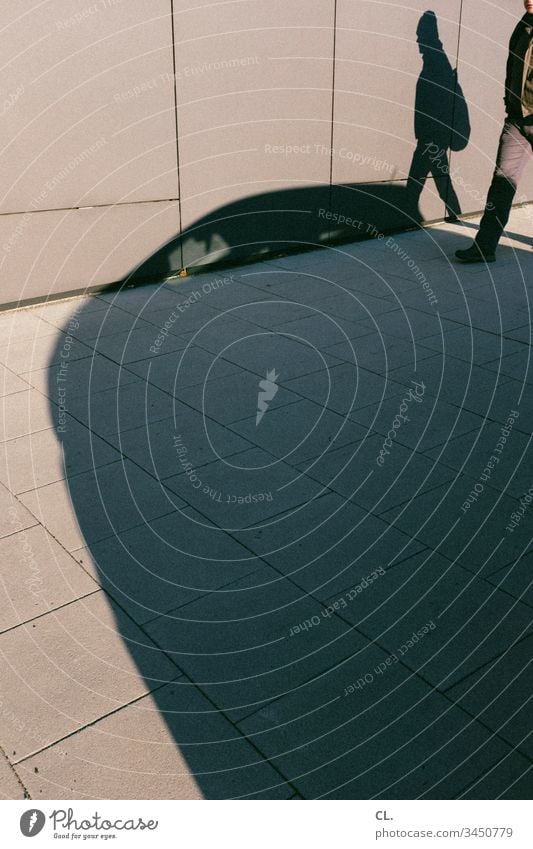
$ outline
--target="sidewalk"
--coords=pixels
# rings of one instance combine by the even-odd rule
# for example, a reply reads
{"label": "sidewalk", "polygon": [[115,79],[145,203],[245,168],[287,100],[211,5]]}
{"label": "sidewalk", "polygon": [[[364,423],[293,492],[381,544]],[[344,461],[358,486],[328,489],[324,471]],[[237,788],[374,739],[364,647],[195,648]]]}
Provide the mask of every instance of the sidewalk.
{"label": "sidewalk", "polygon": [[529,296],[533,290],[532,206],[515,210],[496,265],[460,266],[448,258],[475,235],[476,222],[435,226],[411,233],[173,280],[157,285],[67,300],[0,314],[0,561],[2,565],[0,635],[0,797],[4,798],[482,798],[531,798],[533,787],[531,717],[533,630],[533,467],[531,460],[533,413]]}

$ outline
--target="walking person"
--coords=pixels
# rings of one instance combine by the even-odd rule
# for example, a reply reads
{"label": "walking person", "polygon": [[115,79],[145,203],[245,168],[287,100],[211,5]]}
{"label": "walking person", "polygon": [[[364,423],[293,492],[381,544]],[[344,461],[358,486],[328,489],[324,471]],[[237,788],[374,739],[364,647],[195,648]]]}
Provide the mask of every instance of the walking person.
{"label": "walking person", "polygon": [[469,248],[456,251],[455,256],[462,262],[494,262],[496,247],[507,223],[519,180],[533,148],[533,0],[524,0],[525,13],[514,30],[510,41],[505,84],[505,98],[506,118],[500,138],[495,169],[479,231],[474,242]]}

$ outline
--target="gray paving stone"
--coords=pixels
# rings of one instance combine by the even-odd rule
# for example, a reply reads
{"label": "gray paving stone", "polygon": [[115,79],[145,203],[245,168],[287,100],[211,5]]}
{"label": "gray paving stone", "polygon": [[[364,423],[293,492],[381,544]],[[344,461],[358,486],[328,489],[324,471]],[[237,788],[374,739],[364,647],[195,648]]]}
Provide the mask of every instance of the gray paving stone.
{"label": "gray paving stone", "polygon": [[[491,737],[490,733],[398,663],[390,666],[380,675],[373,671],[386,665],[388,655],[368,642],[363,650],[355,651],[353,657],[241,722],[240,726],[248,737],[291,782],[306,799],[379,799],[453,798],[458,784],[473,780],[493,766],[508,750],[504,743]],[[369,683],[355,686],[367,674]]]}
{"label": "gray paving stone", "polygon": [[231,424],[230,428],[272,455],[292,465],[298,465],[303,462],[324,455],[335,447],[357,442],[365,437],[367,430],[349,419],[310,401],[302,399],[294,403],[268,411],[257,426],[256,416]]}
{"label": "gray paving stone", "polygon": [[0,798],[6,800],[12,800],[16,799],[20,800],[27,798],[25,790],[12,766],[4,755],[0,752]]}
{"label": "gray paving stone", "polygon": [[[135,315],[140,315],[165,309],[172,310],[177,302],[185,298],[176,290],[170,291],[164,283],[152,283],[145,285],[140,285],[107,292],[98,293],[97,299],[103,307],[107,309],[111,306],[116,306]],[[187,279],[182,279],[183,286],[187,296]]]}
{"label": "gray paving stone", "polygon": [[[213,320],[217,318],[219,314],[217,310],[209,306],[206,301],[198,302],[193,302],[186,308],[183,304],[184,293],[177,296],[173,307],[150,311],[145,314],[145,318],[151,322],[158,329],[164,327],[173,313],[177,316],[176,320],[168,326],[168,334],[189,340],[190,336]],[[175,306],[181,303],[181,309]]]}
{"label": "gray paving stone", "polygon": [[17,722],[3,722],[1,743],[14,763],[124,705],[161,685],[178,677],[178,672],[173,664],[155,649],[149,638],[100,592],[33,621],[29,626],[22,625],[0,636],[0,647],[5,661],[0,670],[5,709],[15,715]]}
{"label": "gray paving stone", "polygon": [[533,777],[533,768],[530,761],[514,752],[511,748],[504,757],[491,768],[468,786],[461,792],[457,794],[458,798],[464,800],[485,800],[489,799],[516,800],[530,800]]}
{"label": "gray paving stone", "polygon": [[519,341],[525,344],[530,345],[532,340],[532,329],[530,323],[525,325],[511,330],[506,333],[507,338]]}
{"label": "gray paving stone", "polygon": [[121,365],[146,361],[149,358],[157,358],[165,354],[182,351],[186,346],[187,340],[172,334],[165,336],[163,344],[158,347],[156,343],[160,331],[160,327],[147,325],[146,327],[136,328],[129,330],[95,338],[87,338],[84,343],[96,353],[104,356]]}
{"label": "gray paving stone", "polygon": [[305,503],[322,492],[322,486],[259,448],[254,448],[207,465],[193,475],[181,474],[165,480],[165,486],[219,526],[228,530],[239,529],[269,522],[273,516]]}
{"label": "gray paving stone", "polygon": [[172,618],[164,617],[147,624],[145,628],[158,644],[196,682],[212,701],[232,719],[243,717],[270,701],[298,688],[306,681],[364,647],[365,641],[338,619],[332,617],[304,633],[291,635],[291,630],[301,622],[320,614],[320,604],[308,598],[306,594],[269,567],[264,567],[232,585],[233,592],[214,594],[185,606]]}
{"label": "gray paving stone", "polygon": [[289,513],[280,517],[277,523],[263,528],[246,530],[236,534],[236,538],[304,590],[323,602],[334,594],[354,587],[370,575],[410,556],[424,547],[421,543],[413,542],[406,536],[391,529],[385,523],[361,508],[331,493],[306,504],[294,517]]}
{"label": "gray paving stone", "polygon": [[239,305],[231,310],[230,315],[263,328],[272,330],[282,323],[313,316],[315,312],[313,307],[292,303],[284,299],[279,299],[274,296],[251,304]]}
{"label": "gray paving stone", "polygon": [[498,375],[485,368],[474,366],[466,362],[447,355],[444,357],[438,356],[422,360],[418,365],[416,372],[408,366],[392,370],[389,376],[394,380],[409,386],[413,380],[424,384],[429,395],[451,404],[469,409],[468,402],[471,397],[475,398],[476,405],[485,404],[485,408],[488,412],[494,397],[510,378],[502,374]]}
{"label": "gray paving stone", "polygon": [[458,327],[457,329],[448,331],[444,337],[439,334],[434,337],[428,337],[424,339],[424,345],[436,351],[440,354],[450,354],[454,357],[479,366],[485,365],[491,361],[496,360],[521,350],[522,346],[519,342],[494,333],[490,333],[470,327]]}
{"label": "gray paving stone", "polygon": [[518,558],[514,561],[499,569],[486,577],[488,581],[513,597],[533,607],[533,584],[531,576],[531,568],[533,564],[533,555],[529,552]]}
{"label": "gray paving stone", "polygon": [[70,449],[67,454],[63,452],[60,438],[54,427],[4,442],[0,448],[0,479],[13,493],[18,494],[64,479],[70,475],[102,466],[120,459],[120,454],[97,436],[69,416],[65,416],[65,425],[70,431]]}
{"label": "gray paving stone", "polygon": [[507,380],[504,385],[499,386],[490,407],[486,403],[485,398],[471,395],[465,400],[465,407],[470,410],[486,417],[491,420],[504,424],[513,410],[519,411],[520,415],[515,424],[515,429],[530,435],[533,431],[533,394],[529,389],[529,385],[517,380]]}
{"label": "gray paving stone", "polygon": [[531,726],[531,704],[533,700],[533,693],[531,669],[532,665],[533,638],[529,637],[501,653],[497,658],[476,670],[463,680],[450,688],[447,693],[454,701],[506,740],[533,761],[533,734]]}
{"label": "gray paving stone", "polygon": [[176,417],[151,423],[145,426],[108,436],[124,456],[128,457],[152,475],[162,480],[184,471],[184,464],[189,461],[196,468],[245,450],[251,447],[250,443],[228,429],[209,419],[205,418],[198,412],[177,404]]}
{"label": "gray paving stone", "polygon": [[0,314],[0,337],[3,341],[4,345],[10,346],[15,343],[27,340],[35,340],[40,337],[55,334],[55,329],[42,319],[38,311],[34,308],[26,308],[18,310],[10,310]]}
{"label": "gray paving stone", "polygon": [[343,305],[341,296],[320,302],[321,309],[316,308],[314,315],[280,323],[275,329],[280,334],[286,334],[305,341],[321,350],[343,343],[348,343],[370,333],[369,328],[364,322],[368,317],[357,302],[345,294],[349,302]]}
{"label": "gray paving stone", "polygon": [[207,524],[205,518],[189,508],[168,515],[73,552],[72,555],[139,625],[180,608],[191,601],[211,592],[224,593],[223,587],[256,570],[261,563],[254,554],[223,532]]}
{"label": "gray paving stone", "polygon": [[475,482],[470,476],[456,475],[453,481],[414,498],[409,504],[402,505],[385,512],[382,517],[411,537],[415,537],[453,561],[457,559],[466,568],[484,575],[490,574],[532,547],[531,527],[524,521],[511,533],[506,528],[519,503],[487,486],[476,500],[474,488]]}
{"label": "gray paving stone", "polygon": [[439,462],[444,464],[457,471],[461,470],[478,482],[483,474],[483,482],[519,500],[533,483],[533,470],[531,466],[531,458],[533,454],[533,448],[530,443],[530,438],[518,431],[505,429],[499,424],[486,422],[481,430],[469,433],[450,440],[442,451],[435,449],[428,451],[428,455],[435,458],[439,457]]}
{"label": "gray paving stone", "polygon": [[44,752],[36,755],[18,766],[34,798],[170,799],[176,800],[253,798],[286,799],[294,792],[282,778],[196,688],[182,681],[177,681],[103,719]]}
{"label": "gray paving stone", "polygon": [[197,330],[192,330],[183,334],[188,340],[191,345],[197,346],[212,354],[223,356],[227,348],[246,340],[263,331],[255,326],[239,317],[235,312],[216,313],[214,318]]}
{"label": "gray paving stone", "polygon": [[[144,426],[156,421],[165,419],[172,415],[175,402],[169,394],[162,391],[150,383],[139,379],[122,387],[98,391],[93,391],[86,395],[81,395],[67,400],[68,411],[71,415],[102,437],[112,437],[118,433]],[[68,431],[63,433],[63,442],[68,444]]]}
{"label": "gray paving stone", "polygon": [[183,351],[160,355],[152,361],[145,360],[129,365],[130,370],[156,386],[178,398],[182,390],[198,384],[202,385],[205,381],[216,380],[239,371],[239,366],[224,359],[209,353],[198,347],[190,347]]}
{"label": "gray paving stone", "polygon": [[[48,397],[57,404],[62,403],[80,395],[85,396],[93,392],[120,387],[137,380],[137,376],[133,374],[128,370],[99,355],[95,355],[70,362],[59,363],[50,367],[25,373],[21,376],[29,385]],[[58,395],[61,388],[61,397]]]}
{"label": "gray paving stone", "polygon": [[51,333],[50,335],[40,336],[34,339],[15,341],[0,348],[0,362],[17,375],[43,368],[67,359],[71,361],[88,356],[92,353],[89,347],[65,333]]}
{"label": "gray paving stone", "polygon": [[16,393],[28,390],[28,383],[23,379],[10,370],[3,366],[0,366],[0,397],[7,396]]}
{"label": "gray paving stone", "polygon": [[454,309],[458,312],[462,309],[467,317],[467,311],[472,300],[476,301],[476,290],[465,292],[455,292],[443,287],[437,279],[431,278],[429,281],[433,293],[437,301],[430,300],[427,290],[420,285],[406,293],[402,297],[402,305],[407,308],[413,308],[429,314],[434,314],[438,311],[440,315],[445,316]]}
{"label": "gray paving stone", "polygon": [[446,330],[452,326],[452,322],[445,319],[440,319],[437,313],[426,313],[416,309],[411,308],[398,311],[383,313],[377,317],[375,323],[367,320],[367,326],[383,335],[396,337],[408,342],[413,340],[420,341],[426,337],[433,336],[440,332],[441,325]]}
{"label": "gray paving stone", "polygon": [[38,305],[32,308],[36,315],[53,326],[61,330],[70,323],[70,319],[83,312],[85,314],[109,309],[109,303],[104,292],[97,295],[77,296],[65,299],[52,300],[46,303]]}
{"label": "gray paving stone", "polygon": [[97,590],[98,586],[41,526],[35,526],[11,535],[0,540],[0,560],[2,564],[2,584],[0,588],[0,631],[7,630]]}
{"label": "gray paving stone", "polygon": [[90,311],[86,313],[82,311],[67,319],[68,332],[82,341],[92,340],[111,335],[120,335],[124,333],[134,333],[141,330],[151,330],[151,326],[144,320],[116,306],[108,305],[107,309]]}
{"label": "gray paving stone", "polygon": [[523,312],[511,309],[502,311],[502,301],[499,306],[479,300],[471,304],[468,317],[462,309],[453,310],[447,313],[446,318],[451,321],[473,327],[486,332],[499,333],[510,331],[524,325],[524,316]]}
{"label": "gray paving stone", "polygon": [[533,366],[530,348],[522,345],[520,350],[489,362],[485,366],[488,370],[495,371],[513,378],[513,379],[530,384],[533,382]]}
{"label": "gray paving stone", "polygon": [[355,410],[376,402],[382,402],[385,398],[397,396],[402,390],[402,384],[357,366],[352,363],[345,363],[323,371],[290,380],[285,384],[289,389],[315,402],[321,406],[343,415],[351,415]]}
{"label": "gray paving stone", "polygon": [[263,331],[251,338],[235,344],[224,352],[224,359],[241,367],[262,375],[273,369],[278,373],[283,381],[303,375],[321,371],[339,363],[338,359],[323,353],[309,344],[279,335],[277,332]]}
{"label": "gray paving stone", "polygon": [[[266,375],[260,376],[244,369],[240,369],[232,374],[191,387],[178,390],[180,401],[203,413],[208,418],[225,425],[247,418],[256,414],[260,380]],[[277,393],[268,406],[269,414],[278,408],[299,400],[299,396],[290,391],[279,382]]]}
{"label": "gray paving stone", "polygon": [[[363,408],[352,411],[349,417],[382,436],[382,447],[388,450],[391,458],[396,452],[398,444],[414,451],[423,452],[442,445],[454,437],[464,433],[477,432],[484,424],[484,418],[442,401],[438,401],[428,393],[420,396],[421,402],[414,401],[409,389],[416,395],[416,386],[412,384],[398,394],[386,399],[382,404],[371,404]],[[387,436],[392,444],[384,443]],[[404,421],[400,416],[406,417],[409,421]],[[393,427],[394,422],[402,426]],[[385,455],[388,463],[389,455]],[[396,434],[393,438],[391,431]]]}
{"label": "gray paving stone", "polygon": [[374,612],[365,616],[356,601],[340,611],[340,615],[438,689],[445,690],[533,630],[533,611],[458,565],[422,552],[396,566],[373,584],[368,594],[376,605]]}
{"label": "gray paving stone", "polygon": [[258,290],[264,296],[277,298],[282,297],[293,303],[300,305],[313,306],[318,302],[335,294],[339,289],[335,282],[329,280],[327,274],[322,276],[319,269],[315,271],[278,271],[274,273],[260,274],[246,281],[250,286],[251,291]]}
{"label": "gray paving stone", "polygon": [[453,479],[455,472],[396,442],[382,464],[377,462],[384,445],[383,436],[374,435],[367,438],[361,443],[351,445],[328,452],[316,461],[297,464],[300,470],[346,498],[352,500],[372,513],[379,514],[406,502],[420,494]]}
{"label": "gray paving stone", "polygon": [[0,442],[2,442],[50,428],[54,423],[48,399],[35,390],[28,388],[29,390],[0,398]]}
{"label": "gray paving stone", "polygon": [[420,360],[435,356],[433,351],[416,342],[410,344],[392,336],[381,336],[376,332],[369,332],[369,334],[350,343],[344,342],[326,349],[328,353],[340,358],[347,362],[356,363],[358,367],[363,368],[375,373],[388,376],[391,370],[409,365],[415,368]]}
{"label": "gray paving stone", "polygon": [[6,487],[0,484],[0,539],[6,537],[37,524],[37,520]]}
{"label": "gray paving stone", "polygon": [[224,312],[240,305],[257,303],[268,296],[264,293],[258,292],[256,288],[248,285],[231,273],[227,274],[220,272],[214,279],[227,280],[226,284],[212,288],[213,283],[213,277],[209,278],[202,275],[198,280],[195,275],[191,278],[194,288],[204,293],[204,286],[210,290],[204,295],[206,304],[209,308]]}
{"label": "gray paving stone", "polygon": [[174,511],[184,505],[183,500],[166,490],[144,471],[130,461],[117,462],[70,477],[68,481],[60,481],[28,492],[20,496],[20,500],[33,512],[52,535],[69,551],[85,546],[86,542],[90,544]]}

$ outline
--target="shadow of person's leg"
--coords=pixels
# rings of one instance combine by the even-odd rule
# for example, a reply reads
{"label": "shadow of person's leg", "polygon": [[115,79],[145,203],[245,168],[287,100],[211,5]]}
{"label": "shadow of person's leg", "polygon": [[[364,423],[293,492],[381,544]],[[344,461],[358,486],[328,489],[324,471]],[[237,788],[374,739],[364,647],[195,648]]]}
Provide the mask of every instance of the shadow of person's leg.
{"label": "shadow of person's leg", "polygon": [[448,219],[456,220],[461,213],[461,206],[451,178],[448,154],[444,148],[439,151],[439,159],[431,161],[430,166],[430,173],[434,177],[437,191],[445,206],[446,211],[446,215]]}
{"label": "shadow of person's leg", "polygon": [[428,145],[419,141],[413,157],[407,180],[406,193],[407,208],[410,210],[418,210],[419,199],[424,188],[426,179],[431,170],[431,165],[427,150]]}

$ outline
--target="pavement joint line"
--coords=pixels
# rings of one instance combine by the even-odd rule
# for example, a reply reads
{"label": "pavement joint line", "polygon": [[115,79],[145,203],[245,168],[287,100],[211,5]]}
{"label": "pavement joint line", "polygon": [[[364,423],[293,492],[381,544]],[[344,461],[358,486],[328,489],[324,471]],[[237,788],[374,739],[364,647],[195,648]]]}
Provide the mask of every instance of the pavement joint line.
{"label": "pavement joint line", "polygon": [[15,777],[23,792],[23,797],[26,799],[30,799],[32,798],[29,792],[18,773],[14,765],[9,758],[6,753],[3,747],[0,746],[0,758],[3,757],[8,766],[8,768]]}
{"label": "pavement joint line", "polygon": [[20,758],[13,761],[13,765],[20,765],[75,736],[89,728],[94,726],[103,720],[118,713],[128,707],[136,703],[157,692],[165,687],[178,681],[185,676],[180,673],[176,678],[162,683],[150,690],[135,697],[129,701],[110,711],[105,713],[81,726],[41,747],[34,750]]}
{"label": "pavement joint line", "polygon": [[[474,789],[480,781],[486,777],[487,773],[482,773],[481,776],[478,776],[466,784],[457,794],[456,799],[461,800],[469,790]],[[530,771],[532,767],[530,766],[527,770],[507,787],[505,788],[505,792],[509,791],[517,782],[522,780]],[[506,753],[495,763],[488,773],[489,774],[502,764],[509,755],[509,753]],[[505,797],[503,793],[496,798],[496,802],[503,797],[504,799]],[[474,797],[475,800],[480,797]]]}
{"label": "pavement joint line", "polygon": [[0,631],[0,638],[5,635],[18,629],[18,628],[25,627],[32,623],[45,617],[52,613],[55,613],[92,596],[102,592],[103,588],[95,581],[96,585],[96,589],[47,610],[30,618],[17,623],[17,624]]}

